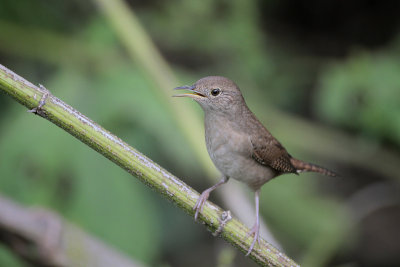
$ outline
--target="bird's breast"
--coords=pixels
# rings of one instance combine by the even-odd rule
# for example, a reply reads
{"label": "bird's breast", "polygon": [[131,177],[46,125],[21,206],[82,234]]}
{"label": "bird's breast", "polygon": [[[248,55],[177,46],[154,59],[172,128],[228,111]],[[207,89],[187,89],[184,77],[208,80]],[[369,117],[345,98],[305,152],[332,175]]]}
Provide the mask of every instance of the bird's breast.
{"label": "bird's breast", "polygon": [[220,172],[226,176],[246,183],[251,187],[256,188],[260,186],[270,179],[274,177],[275,173],[269,168],[261,165],[252,158],[252,146],[249,137],[246,133],[238,131],[230,122],[224,121],[217,123],[214,121],[207,123],[206,119],[205,128],[205,133],[207,149],[211,159]]}
{"label": "bird's breast", "polygon": [[240,156],[247,156],[251,155],[251,143],[247,135],[243,133],[239,132],[232,127],[231,123],[224,121],[214,123],[206,124],[205,130],[205,134],[207,149],[214,163],[224,161],[231,161],[232,157]]}

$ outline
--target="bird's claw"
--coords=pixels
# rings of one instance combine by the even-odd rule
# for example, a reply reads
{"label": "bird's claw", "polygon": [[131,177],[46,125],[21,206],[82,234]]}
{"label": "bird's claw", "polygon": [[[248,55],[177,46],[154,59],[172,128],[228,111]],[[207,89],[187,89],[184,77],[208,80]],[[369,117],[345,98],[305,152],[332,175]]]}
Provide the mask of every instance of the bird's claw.
{"label": "bird's claw", "polygon": [[252,228],[246,235],[245,239],[246,241],[249,237],[254,235],[254,237],[249,249],[246,255],[247,257],[251,253],[257,241],[258,246],[260,246],[259,229],[259,227],[256,223]]}
{"label": "bird's claw", "polygon": [[193,208],[194,211],[195,209],[195,213],[194,218],[196,222],[199,212],[203,212],[203,207],[209,196],[209,193],[206,189],[199,197],[194,207]]}

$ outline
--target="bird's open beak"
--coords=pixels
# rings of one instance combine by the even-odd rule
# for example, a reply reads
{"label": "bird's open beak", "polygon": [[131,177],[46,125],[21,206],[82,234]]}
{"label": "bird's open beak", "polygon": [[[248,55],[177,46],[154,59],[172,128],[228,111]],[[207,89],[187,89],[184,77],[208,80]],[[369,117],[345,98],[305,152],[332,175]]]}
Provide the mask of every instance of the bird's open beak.
{"label": "bird's open beak", "polygon": [[182,97],[201,98],[205,97],[204,95],[200,93],[195,91],[195,86],[193,85],[191,86],[183,86],[174,88],[174,90],[187,90],[191,91],[183,94],[178,94],[172,96],[174,97]]}

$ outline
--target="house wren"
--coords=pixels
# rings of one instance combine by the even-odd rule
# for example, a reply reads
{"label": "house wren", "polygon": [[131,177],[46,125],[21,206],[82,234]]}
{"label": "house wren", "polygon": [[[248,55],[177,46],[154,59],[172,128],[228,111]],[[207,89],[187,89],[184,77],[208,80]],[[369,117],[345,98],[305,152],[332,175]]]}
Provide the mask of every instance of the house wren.
{"label": "house wren", "polygon": [[204,191],[200,196],[194,208],[195,212],[195,220],[202,209],[204,204],[212,191],[232,178],[246,183],[255,193],[256,218],[255,223],[247,236],[255,236],[246,255],[250,254],[256,242],[259,243],[259,195],[261,186],[273,178],[285,173],[297,173],[308,171],[315,172],[336,177],[336,174],[324,168],[293,158],[260,122],[247,106],[238,86],[227,78],[219,76],[210,76],[201,79],[191,86],[185,86],[174,88],[190,90],[188,93],[175,95],[177,97],[190,97],[200,104],[205,114],[205,137],[208,153],[216,167],[222,174],[222,178],[218,183]]}

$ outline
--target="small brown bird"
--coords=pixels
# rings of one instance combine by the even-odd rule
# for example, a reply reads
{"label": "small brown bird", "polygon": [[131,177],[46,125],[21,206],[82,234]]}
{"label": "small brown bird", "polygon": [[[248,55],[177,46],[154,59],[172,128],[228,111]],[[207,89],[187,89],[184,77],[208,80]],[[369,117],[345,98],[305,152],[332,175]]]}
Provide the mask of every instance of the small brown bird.
{"label": "small brown bird", "polygon": [[201,106],[205,114],[205,139],[208,152],[214,164],[222,174],[222,178],[219,182],[202,193],[194,207],[196,219],[204,204],[212,191],[232,178],[244,182],[255,191],[256,221],[248,235],[255,236],[246,255],[250,254],[256,242],[259,243],[259,195],[261,186],[273,178],[285,173],[315,172],[336,177],[335,173],[324,168],[293,158],[260,122],[247,106],[239,88],[236,84],[227,78],[219,76],[210,76],[201,79],[191,86],[181,86],[174,89],[189,89],[189,93],[174,95],[178,97],[191,97]]}

